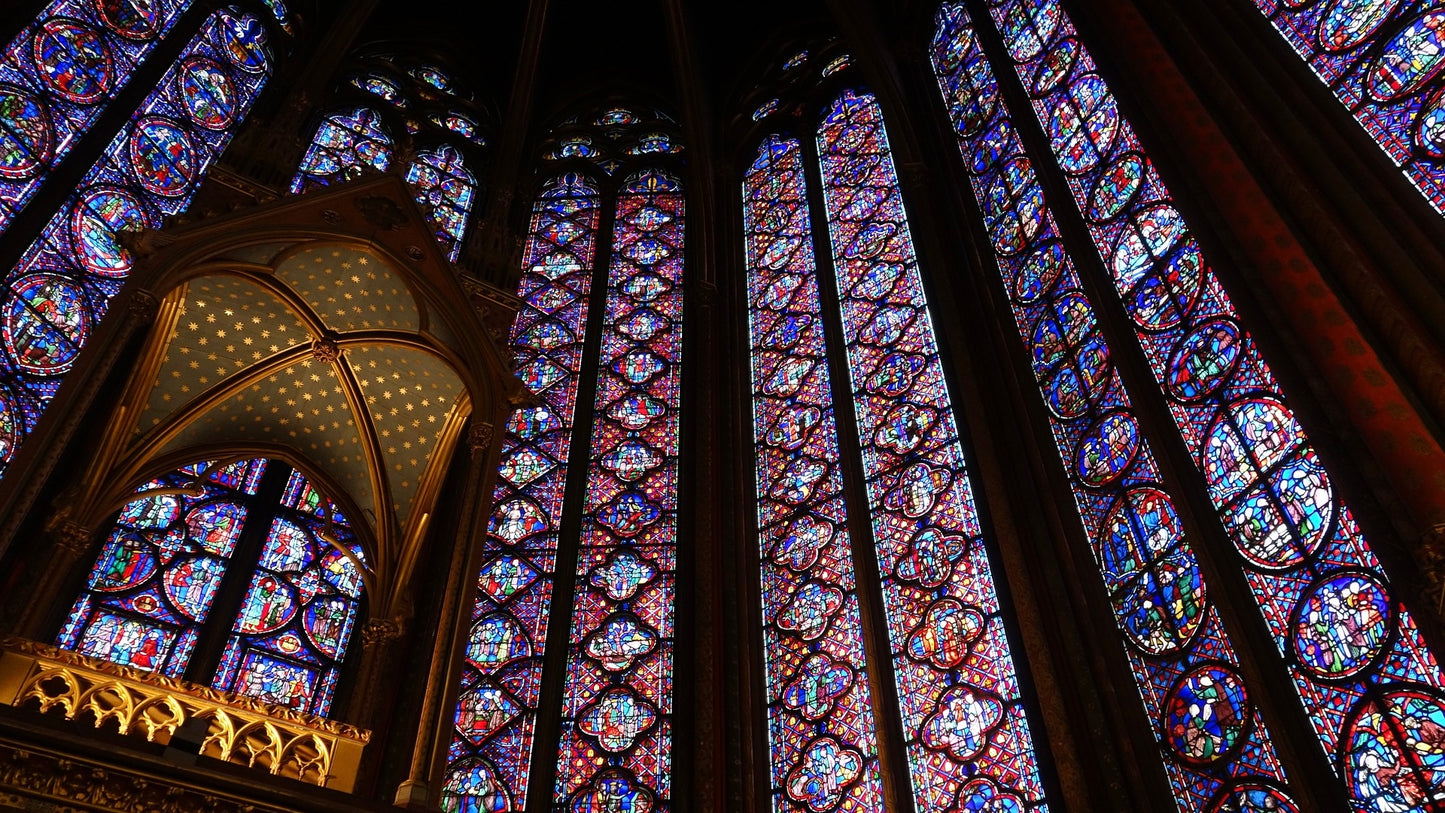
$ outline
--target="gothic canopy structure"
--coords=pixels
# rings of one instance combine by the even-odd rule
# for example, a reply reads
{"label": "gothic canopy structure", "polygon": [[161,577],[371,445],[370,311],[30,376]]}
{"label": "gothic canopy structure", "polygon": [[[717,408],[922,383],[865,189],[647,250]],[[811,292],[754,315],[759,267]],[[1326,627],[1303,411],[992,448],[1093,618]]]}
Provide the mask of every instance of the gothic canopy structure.
{"label": "gothic canopy structure", "polygon": [[390,0],[13,0],[0,9],[0,468],[0,809],[34,811],[447,811],[451,813],[1040,813],[1054,811],[1442,813],[1445,797],[1445,202],[1445,8],[1422,0],[881,0],[402,3]]}

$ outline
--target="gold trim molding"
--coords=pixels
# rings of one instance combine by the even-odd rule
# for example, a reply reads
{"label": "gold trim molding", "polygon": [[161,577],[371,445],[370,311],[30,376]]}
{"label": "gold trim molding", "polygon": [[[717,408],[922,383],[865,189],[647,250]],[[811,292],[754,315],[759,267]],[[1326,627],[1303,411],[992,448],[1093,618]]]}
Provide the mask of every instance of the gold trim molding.
{"label": "gold trim molding", "polygon": [[330,720],[300,713],[251,698],[149,673],[27,640],[11,638],[0,644],[0,702],[17,707],[37,707],[42,713],[61,708],[67,720],[90,719],[99,728],[112,721],[123,735],[144,737],[149,741],[167,745],[179,727],[192,718],[209,721],[199,754],[347,793],[354,789],[363,750],[372,732]]}

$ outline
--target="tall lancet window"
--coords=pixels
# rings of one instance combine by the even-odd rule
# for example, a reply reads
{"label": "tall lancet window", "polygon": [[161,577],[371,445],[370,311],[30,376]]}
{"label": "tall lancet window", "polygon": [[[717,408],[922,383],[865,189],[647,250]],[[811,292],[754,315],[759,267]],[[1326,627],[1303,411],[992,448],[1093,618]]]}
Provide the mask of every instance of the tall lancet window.
{"label": "tall lancet window", "polygon": [[[1187,484],[1212,499],[1222,537],[1231,540],[1238,563],[1322,747],[1359,810],[1428,810],[1445,784],[1445,766],[1423,732],[1445,725],[1445,678],[1348,509],[1225,290],[1066,14],[1053,0],[992,0],[972,24],[956,5],[944,6],[934,47],[935,65],[978,191],[978,199],[1043,389],[1067,463],[1093,496],[1147,468],[1147,447],[1124,403],[1106,372],[1109,343],[1098,337],[1089,300],[1066,289],[1075,277],[1064,246],[1052,249],[1052,217],[1078,217],[1100,262],[1079,263],[1084,271],[1101,266],[1103,290],[1114,289],[1134,330],[1111,341],[1137,341],[1199,474]],[[1176,683],[1161,703],[1150,698],[1148,668],[1168,665],[1145,651],[1134,653],[1136,671],[1166,754],[1181,808],[1193,809],[1189,788],[1199,778],[1220,782],[1213,804],[1297,809],[1266,756],[1264,728],[1248,704],[1249,690],[1242,682]],[[1179,617],[1190,557],[1160,558],[1178,534],[1167,529],[1167,512],[1155,511],[1148,553],[1106,518],[1107,535],[1091,531],[1111,591],[1172,570],[1166,617]],[[1015,80],[990,70],[972,38],[993,38],[1010,61],[1050,153],[1035,163],[1022,153],[995,82]],[[1097,435],[1104,446],[1070,438],[1067,425],[1074,410],[1110,409],[1100,420],[1117,428]],[[1035,172],[1060,172],[1077,211],[1048,211]],[[1194,639],[1170,655],[1185,660],[1206,656],[1225,670],[1233,657],[1210,646],[1206,623],[1189,631]],[[1137,651],[1141,643],[1129,627],[1133,607],[1115,602],[1121,622]],[[1086,526],[1097,526],[1088,500],[1079,500]],[[1202,578],[1195,582],[1201,612],[1209,614]],[[1093,471],[1107,471],[1107,482],[1088,483]],[[1191,692],[1200,702],[1179,704]]]}
{"label": "tall lancet window", "polygon": [[184,212],[206,174],[249,112],[273,68],[267,23],[235,6],[226,6],[212,13],[71,194],[9,274],[0,299],[0,471],[10,463],[19,444],[29,435],[126,278],[134,260],[118,239],[119,231],[160,227],[165,216]]}
{"label": "tall lancet window", "polygon": [[1438,212],[1445,214],[1445,80],[1440,73],[1445,66],[1445,7],[1423,0],[1254,0],[1254,5],[1262,13]]}
{"label": "tall lancet window", "polygon": [[[835,58],[822,65],[833,91],[810,139],[768,135],[743,181],[752,335],[758,514],[773,803],[776,811],[882,810],[877,732],[886,725],[900,731],[908,774],[902,786],[916,810],[1043,810],[1047,798],[992,573],[988,535],[981,527],[881,109],[872,94],[848,85],[847,61]],[[879,591],[859,592],[853,564],[865,561],[878,568]],[[859,621],[859,605],[870,606],[884,628],[869,636]],[[785,103],[770,99],[754,115],[766,126]],[[838,433],[854,436],[861,455],[840,455]],[[852,505],[841,490],[849,476],[862,486]],[[806,52],[788,61],[784,74],[809,64]],[[895,686],[892,696],[869,695],[872,685]],[[809,228],[814,220],[827,224],[826,239]],[[808,197],[810,169],[822,193]],[[864,663],[887,671],[887,675],[866,675]],[[849,423],[835,423],[833,404]],[[848,512],[863,520],[845,528]]]}
{"label": "tall lancet window", "polygon": [[[683,191],[677,171],[676,125],[662,113],[614,108],[561,125],[549,143],[544,166],[552,174],[536,201],[518,294],[526,302],[511,332],[518,372],[539,403],[516,411],[509,422],[476,597],[443,793],[446,810],[481,811],[529,809],[665,811],[672,806],[672,651],[678,530],[682,333]],[[561,697],[560,705],[543,707],[544,656],[559,651]],[[557,739],[537,741],[538,719],[561,721]],[[572,581],[570,606],[552,602],[557,578]],[[580,513],[564,517],[563,505],[576,503]]]}
{"label": "tall lancet window", "polygon": [[[807,200],[802,148],[798,140],[773,136],[765,140],[743,181],[747,246],[754,428],[757,460],[759,543],[763,566],[763,608],[774,810],[788,810],[790,800],[822,802],[818,810],[835,810],[846,797],[863,811],[882,810],[876,723],[870,696],[851,539],[848,531],[832,385]],[[814,777],[808,770],[784,770],[827,752],[835,756],[838,790],[825,792],[826,782],[809,789]],[[811,601],[834,606],[830,614],[809,611]]]}
{"label": "tall lancet window", "polygon": [[1049,414],[1051,429],[1118,625],[1125,638],[1131,665],[1180,810],[1208,809],[1214,801],[1248,796],[1252,788],[1283,787],[1285,776],[1238,665],[1237,655],[1211,597],[1151,448],[1138,426],[1132,403],[1112,363],[1113,354],[1062,240],[1031,160],[1025,152],[969,15],[962,6],[949,4],[940,9],[931,56],[1016,324]]}
{"label": "tall lancet window", "polygon": [[105,3],[88,0],[54,0],[6,46],[0,57],[0,235],[41,186],[50,171],[58,165],[143,64],[190,4],[189,0],[117,0]]}

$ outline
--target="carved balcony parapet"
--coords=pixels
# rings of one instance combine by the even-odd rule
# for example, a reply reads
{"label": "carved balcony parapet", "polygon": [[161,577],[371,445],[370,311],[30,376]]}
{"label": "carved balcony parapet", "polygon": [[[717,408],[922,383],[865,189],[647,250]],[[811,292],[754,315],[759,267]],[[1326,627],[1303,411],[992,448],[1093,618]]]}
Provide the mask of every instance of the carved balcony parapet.
{"label": "carved balcony parapet", "polygon": [[362,753],[372,734],[367,730],[294,711],[251,698],[149,673],[27,640],[11,638],[0,644],[0,702],[17,707],[38,708],[41,712],[62,711],[67,720],[92,720],[97,729],[109,723],[118,726],[120,733],[168,746],[179,728],[191,719],[204,720],[208,723],[198,754],[347,793],[354,789]]}

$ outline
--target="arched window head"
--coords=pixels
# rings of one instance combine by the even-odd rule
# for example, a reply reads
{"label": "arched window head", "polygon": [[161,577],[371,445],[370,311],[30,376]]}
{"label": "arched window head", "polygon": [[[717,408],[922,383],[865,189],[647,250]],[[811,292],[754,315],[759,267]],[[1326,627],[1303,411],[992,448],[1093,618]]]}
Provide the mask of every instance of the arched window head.
{"label": "arched window head", "polygon": [[[327,715],[354,626],[362,592],[364,557],[345,517],[297,471],[275,461],[251,460],[219,465],[205,462],[189,465],[142,485],[120,512],[56,643],[64,648],[140,670],[191,679],[308,714]],[[198,642],[218,643],[225,636],[220,663],[193,663]]]}
{"label": "arched window head", "polygon": [[406,178],[420,204],[430,207],[432,220],[437,229],[437,237],[447,248],[449,258],[454,262],[458,257],[475,193],[476,183],[459,152],[450,146],[443,146],[436,149],[418,153],[408,170]]}
{"label": "arched window head", "polygon": [[328,116],[319,127],[292,183],[291,192],[297,193],[358,177],[367,169],[384,172],[390,166],[394,152],[393,142],[378,114],[369,108],[359,108],[348,113],[339,113]]}

